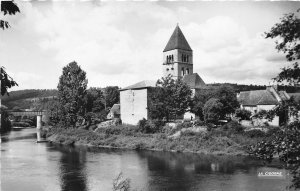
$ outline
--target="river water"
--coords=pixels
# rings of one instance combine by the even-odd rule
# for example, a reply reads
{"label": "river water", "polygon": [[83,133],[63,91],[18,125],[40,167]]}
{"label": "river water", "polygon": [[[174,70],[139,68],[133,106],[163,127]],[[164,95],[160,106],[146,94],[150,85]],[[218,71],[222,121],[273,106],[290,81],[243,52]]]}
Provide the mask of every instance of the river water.
{"label": "river water", "polygon": [[[259,190],[264,191],[287,190],[287,186],[290,182],[288,176],[284,179],[262,179],[257,176],[257,171],[265,167],[262,161],[255,160],[249,157],[241,157],[215,156],[184,153],[157,152],[151,151],[140,151],[78,147],[77,148],[57,145],[49,143],[36,143],[36,129],[26,129],[19,131],[13,131],[8,134],[1,135],[1,185],[2,191],[107,191],[112,190],[112,182],[121,171],[124,177],[131,179],[131,184],[133,188],[147,190],[159,190],[182,191],[186,190],[221,191],[252,191]],[[268,164],[268,168],[272,170],[280,169],[282,164],[276,162]]]}

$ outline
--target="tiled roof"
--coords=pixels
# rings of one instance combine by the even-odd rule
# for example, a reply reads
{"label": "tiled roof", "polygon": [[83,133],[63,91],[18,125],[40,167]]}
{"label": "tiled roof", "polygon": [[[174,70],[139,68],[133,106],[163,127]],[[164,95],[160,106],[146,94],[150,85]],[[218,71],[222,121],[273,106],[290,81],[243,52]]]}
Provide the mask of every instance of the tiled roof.
{"label": "tiled roof", "polygon": [[165,52],[171,50],[178,49],[190,51],[192,51],[192,50],[187,41],[181,30],[178,25],[177,25],[175,29],[166,46],[164,50],[162,51]]}
{"label": "tiled roof", "polygon": [[253,91],[248,91],[240,92],[240,94],[238,98],[239,102],[243,105],[275,105],[279,104],[279,103],[275,96],[268,90],[257,90]]}
{"label": "tiled roof", "polygon": [[119,91],[121,91],[131,89],[141,89],[151,87],[155,87],[156,85],[156,81],[144,80],[146,81],[142,81],[137,83],[124,88]]}
{"label": "tiled roof", "polygon": [[110,113],[119,114],[120,114],[120,104],[114,104],[112,108],[110,109]]}
{"label": "tiled roof", "polygon": [[201,77],[196,73],[192,73],[194,74],[185,75],[183,78],[183,81],[190,86],[190,88],[194,89],[198,89],[203,87],[204,85],[205,87],[205,84]]}

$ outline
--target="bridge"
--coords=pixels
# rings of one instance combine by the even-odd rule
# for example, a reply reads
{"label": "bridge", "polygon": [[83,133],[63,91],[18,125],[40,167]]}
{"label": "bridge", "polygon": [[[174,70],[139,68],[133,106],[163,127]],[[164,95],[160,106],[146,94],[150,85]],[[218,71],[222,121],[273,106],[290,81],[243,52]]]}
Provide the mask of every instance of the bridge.
{"label": "bridge", "polygon": [[44,114],[45,116],[47,111],[45,110],[41,111],[8,111],[9,114],[15,116],[37,116],[37,129],[40,129],[42,126],[42,117]]}

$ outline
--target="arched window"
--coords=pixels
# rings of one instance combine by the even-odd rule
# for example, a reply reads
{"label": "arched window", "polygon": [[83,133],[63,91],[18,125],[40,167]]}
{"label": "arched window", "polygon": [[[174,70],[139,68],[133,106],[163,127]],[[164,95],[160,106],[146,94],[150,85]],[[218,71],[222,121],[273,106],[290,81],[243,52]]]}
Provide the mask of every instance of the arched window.
{"label": "arched window", "polygon": [[189,72],[189,68],[186,69],[186,73],[188,76]]}
{"label": "arched window", "polygon": [[181,70],[181,75],[184,76],[185,75],[185,71],[183,67]]}

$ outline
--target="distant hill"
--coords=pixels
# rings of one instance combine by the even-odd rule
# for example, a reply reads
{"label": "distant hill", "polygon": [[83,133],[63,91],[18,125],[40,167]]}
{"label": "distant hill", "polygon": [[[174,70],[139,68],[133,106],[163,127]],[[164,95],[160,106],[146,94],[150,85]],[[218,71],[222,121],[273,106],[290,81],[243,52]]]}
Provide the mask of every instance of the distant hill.
{"label": "distant hill", "polygon": [[6,96],[1,96],[1,100],[3,105],[4,105],[9,108],[7,109],[12,109],[15,107],[17,107],[21,109],[27,109],[31,107],[33,102],[37,101],[37,100],[45,98],[46,99],[52,99],[55,97],[57,97],[58,91],[55,89],[26,89],[28,90],[23,90],[13,91],[9,92],[9,96],[5,95]]}
{"label": "distant hill", "polygon": [[[222,85],[228,85],[233,87],[236,91],[237,92],[245,91],[258,90],[262,90],[266,89],[267,86],[265,85],[245,85],[241,84],[225,83],[214,83],[212,84],[206,84],[207,88],[211,88],[218,87]],[[299,93],[300,91],[300,87],[288,86],[283,86],[279,85],[278,88],[280,90],[284,90],[288,93]]]}

